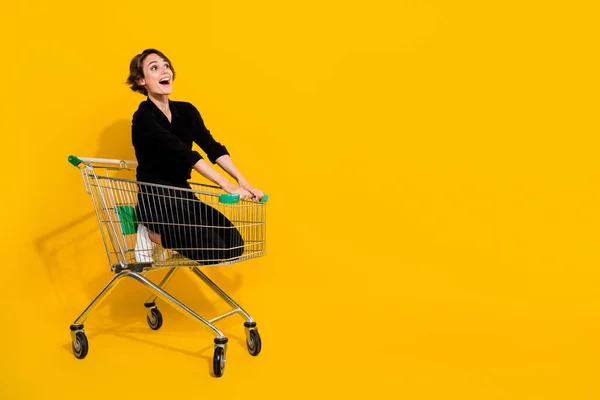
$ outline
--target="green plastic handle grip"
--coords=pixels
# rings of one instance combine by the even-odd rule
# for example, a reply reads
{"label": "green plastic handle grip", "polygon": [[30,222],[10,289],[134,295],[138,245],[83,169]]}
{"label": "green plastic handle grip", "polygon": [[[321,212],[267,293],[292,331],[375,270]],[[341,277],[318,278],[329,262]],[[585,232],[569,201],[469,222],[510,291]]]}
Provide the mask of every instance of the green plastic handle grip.
{"label": "green plastic handle grip", "polygon": [[77,167],[82,161],[78,158],[76,156],[70,155],[68,158],[69,164],[70,162],[73,166]]}
{"label": "green plastic handle grip", "polygon": [[[238,194],[223,194],[219,196],[219,201],[220,203],[229,204],[234,204],[240,201],[240,195]],[[268,194],[264,194],[263,198],[259,201],[265,204],[268,200]]]}
{"label": "green plastic handle grip", "polygon": [[219,201],[220,203],[229,204],[234,204],[240,201],[240,194],[221,194],[219,197]]}

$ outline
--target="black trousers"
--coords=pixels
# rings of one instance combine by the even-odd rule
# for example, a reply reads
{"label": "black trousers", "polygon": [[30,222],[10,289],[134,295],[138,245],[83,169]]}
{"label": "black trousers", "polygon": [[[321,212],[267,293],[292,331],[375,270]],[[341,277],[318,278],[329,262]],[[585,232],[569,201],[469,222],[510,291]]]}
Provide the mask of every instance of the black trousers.
{"label": "black trousers", "polygon": [[175,187],[171,188],[159,188],[143,184],[139,185],[137,214],[139,223],[143,224],[152,231],[160,234],[163,247],[174,250],[186,257],[203,265],[210,265],[238,258],[242,255],[244,248],[244,241],[240,233],[229,219],[217,210],[199,200],[194,193],[188,192]]}

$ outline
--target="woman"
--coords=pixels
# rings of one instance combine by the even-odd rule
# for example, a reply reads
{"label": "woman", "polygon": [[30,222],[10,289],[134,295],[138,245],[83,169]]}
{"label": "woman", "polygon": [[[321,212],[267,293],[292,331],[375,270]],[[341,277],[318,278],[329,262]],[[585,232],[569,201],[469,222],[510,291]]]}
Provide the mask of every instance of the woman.
{"label": "woman", "polygon": [[[175,71],[169,59],[157,49],[146,49],[131,60],[129,76],[127,82],[132,90],[147,96],[147,100],[140,104],[132,119],[132,139],[138,163],[137,174],[138,181],[186,189],[190,189],[189,181],[192,168],[228,193],[239,194],[241,200],[259,201],[263,196],[263,192],[252,186],[236,168],[226,148],[212,137],[197,109],[190,103],[169,100],[175,75]],[[215,209],[199,201],[193,193],[181,190],[160,188],[149,185],[139,185],[138,202],[138,218],[140,222],[135,254],[137,262],[151,262],[149,240],[175,250],[187,257],[207,265],[237,258],[243,253],[244,245],[241,235],[229,220]],[[197,152],[192,150],[193,141],[205,152],[210,162],[218,165],[237,181],[237,187],[220,174]]]}

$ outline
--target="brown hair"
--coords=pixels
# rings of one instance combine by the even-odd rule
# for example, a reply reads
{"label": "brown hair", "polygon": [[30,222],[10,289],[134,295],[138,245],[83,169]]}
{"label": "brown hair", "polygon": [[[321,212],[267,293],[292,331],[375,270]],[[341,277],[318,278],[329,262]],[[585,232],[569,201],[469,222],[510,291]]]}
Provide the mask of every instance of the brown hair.
{"label": "brown hair", "polygon": [[158,50],[154,49],[145,49],[143,52],[137,55],[131,60],[130,65],[130,73],[125,84],[129,84],[131,91],[138,92],[144,95],[148,95],[146,88],[138,84],[139,80],[144,78],[143,64],[146,57],[151,54],[155,54],[162,58],[169,63],[171,70],[173,74],[173,81],[175,78],[175,71],[171,62],[163,53]]}

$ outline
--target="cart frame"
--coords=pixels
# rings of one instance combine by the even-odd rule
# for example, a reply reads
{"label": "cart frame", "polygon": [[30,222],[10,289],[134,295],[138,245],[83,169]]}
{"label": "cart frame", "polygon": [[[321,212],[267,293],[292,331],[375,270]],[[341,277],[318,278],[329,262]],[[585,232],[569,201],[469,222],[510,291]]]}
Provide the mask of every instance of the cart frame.
{"label": "cart frame", "polygon": [[[158,297],[176,309],[209,329],[215,336],[212,374],[217,377],[222,376],[225,368],[228,339],[213,323],[235,314],[243,316],[247,348],[250,354],[256,356],[260,353],[262,345],[256,322],[248,313],[200,270],[202,263],[175,253],[168,259],[150,259],[139,262],[140,244],[140,230],[136,239],[136,247],[132,251],[133,235],[144,222],[135,219],[138,187],[147,187],[157,190],[162,189],[199,197],[201,201],[211,201],[230,215],[238,216],[234,221],[234,229],[241,231],[248,240],[244,242],[243,255],[233,259],[213,260],[211,267],[231,264],[266,255],[266,210],[267,194],[260,202],[240,201],[238,195],[227,194],[218,187],[190,182],[192,189],[185,189],[136,181],[128,178],[135,170],[137,162],[124,160],[97,158],[81,158],[69,155],[68,161],[80,170],[86,192],[91,196],[111,269],[116,274],[78,317],[70,327],[73,353],[77,359],[84,359],[88,352],[89,346],[83,324],[122,279],[131,278],[140,283],[152,293],[145,303],[147,321],[151,329],[158,330],[162,325],[162,316],[156,304]],[[230,311],[211,319],[205,319],[166,291],[165,287],[181,266],[188,268],[231,307]],[[167,268],[167,272],[158,285],[146,277],[147,272]],[[158,246],[164,255],[166,250]],[[114,177],[120,174],[128,177]],[[146,253],[152,248],[143,249]]]}

